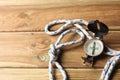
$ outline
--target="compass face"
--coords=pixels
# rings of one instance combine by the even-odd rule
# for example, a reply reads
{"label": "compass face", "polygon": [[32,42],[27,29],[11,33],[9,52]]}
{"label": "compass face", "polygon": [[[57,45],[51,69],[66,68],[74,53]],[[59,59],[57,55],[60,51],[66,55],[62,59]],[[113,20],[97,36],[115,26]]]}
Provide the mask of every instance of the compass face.
{"label": "compass face", "polygon": [[87,41],[84,46],[84,49],[87,55],[92,56],[96,56],[100,55],[103,51],[104,48],[103,43],[101,40],[96,39],[92,39],[88,41]]}

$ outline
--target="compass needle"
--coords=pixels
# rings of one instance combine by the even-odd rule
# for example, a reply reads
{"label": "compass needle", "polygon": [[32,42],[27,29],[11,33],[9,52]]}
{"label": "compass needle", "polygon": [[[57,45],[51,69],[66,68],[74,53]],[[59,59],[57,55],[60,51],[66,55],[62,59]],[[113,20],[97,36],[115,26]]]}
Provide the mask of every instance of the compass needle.
{"label": "compass needle", "polygon": [[96,39],[92,39],[88,41],[87,41],[84,46],[84,49],[87,54],[87,55],[92,56],[96,56],[100,55],[103,51],[104,48],[103,43],[101,40]]}
{"label": "compass needle", "polygon": [[93,47],[92,54],[94,55],[96,48],[96,42],[93,43]]}

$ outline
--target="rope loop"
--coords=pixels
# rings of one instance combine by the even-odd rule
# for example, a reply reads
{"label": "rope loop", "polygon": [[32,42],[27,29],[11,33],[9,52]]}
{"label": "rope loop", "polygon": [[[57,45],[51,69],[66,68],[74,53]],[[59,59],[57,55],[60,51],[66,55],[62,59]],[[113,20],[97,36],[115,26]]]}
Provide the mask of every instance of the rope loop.
{"label": "rope loop", "polygon": [[[79,23],[83,24],[87,26],[88,24],[88,22],[84,20],[80,19],[75,19],[73,20],[56,20],[48,23],[45,27],[45,32],[50,35],[56,35],[60,33],[68,27],[68,25],[73,25],[77,23]],[[55,25],[57,25],[58,24],[65,24],[59,28],[60,29],[53,31],[48,30]]]}

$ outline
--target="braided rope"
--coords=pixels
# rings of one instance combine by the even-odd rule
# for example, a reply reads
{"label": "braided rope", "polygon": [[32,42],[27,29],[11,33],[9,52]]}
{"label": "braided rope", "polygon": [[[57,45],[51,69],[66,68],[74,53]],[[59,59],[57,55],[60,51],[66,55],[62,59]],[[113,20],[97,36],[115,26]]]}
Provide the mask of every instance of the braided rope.
{"label": "braided rope", "polygon": [[[54,63],[58,69],[59,69],[62,74],[63,78],[63,80],[67,80],[67,76],[64,69],[63,68],[58,62],[57,60],[57,56],[60,50],[61,47],[62,49],[62,47],[74,44],[81,42],[84,38],[84,35],[82,34],[83,33],[78,30],[70,29],[72,30],[68,30],[62,33],[59,37],[54,46],[53,43],[51,46],[50,44],[50,49],[48,53],[50,57],[49,64],[49,72],[50,80],[54,80],[53,77],[52,73],[53,74],[52,64]],[[71,32],[74,32],[80,35],[81,37],[77,40],[73,41],[60,44],[59,44],[61,40],[64,36],[65,35]]]}
{"label": "braided rope", "polygon": [[[66,73],[64,69],[59,63],[57,60],[60,50],[60,48],[64,47],[65,46],[76,44],[80,42],[85,39],[85,35],[88,39],[92,39],[91,35],[83,28],[80,24],[83,24],[86,26],[88,25],[88,22],[84,20],[80,19],[77,19],[73,20],[56,20],[49,23],[45,26],[45,32],[50,35],[56,35],[60,33],[61,33],[61,34],[57,40],[54,46],[53,44],[50,45],[50,49],[48,53],[50,57],[49,64],[49,80],[54,80],[53,71],[53,64],[55,64],[58,69],[58,71],[59,69],[63,77],[63,80],[68,80]],[[104,53],[107,55],[113,56],[106,64],[101,75],[100,80],[108,80],[113,69],[120,58],[120,51],[117,51],[112,49],[105,45],[108,48],[109,52]],[[75,40],[73,41],[60,44],[60,42],[66,34],[70,33],[73,32],[74,32],[78,34],[79,36],[80,34],[80,38],[77,40]],[[57,24],[62,24],[60,23],[65,24],[58,29],[59,30],[53,31],[49,31],[49,29],[53,26]],[[78,30],[72,29],[64,31],[65,30],[68,26],[69,25],[73,25],[78,28]],[[62,33],[63,30],[64,32]],[[77,23],[81,23],[79,24]]]}

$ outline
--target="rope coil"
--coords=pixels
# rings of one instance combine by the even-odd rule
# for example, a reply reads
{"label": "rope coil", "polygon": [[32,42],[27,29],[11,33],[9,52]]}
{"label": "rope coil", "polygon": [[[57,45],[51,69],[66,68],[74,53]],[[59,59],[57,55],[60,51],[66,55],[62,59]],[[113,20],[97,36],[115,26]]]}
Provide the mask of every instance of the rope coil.
{"label": "rope coil", "polygon": [[[85,39],[85,35],[88,39],[93,39],[89,33],[83,28],[80,24],[83,24],[86,26],[88,25],[88,22],[84,20],[80,19],[76,19],[74,20],[56,20],[49,23],[45,26],[45,32],[50,35],[56,35],[60,33],[61,33],[61,34],[54,45],[52,44],[50,45],[50,49],[48,53],[50,57],[49,64],[49,80],[54,80],[53,73],[53,64],[55,64],[58,69],[58,71],[59,69],[63,77],[63,80],[68,80],[65,70],[63,68],[57,60],[59,51],[61,50],[59,49],[65,46],[73,45],[78,43]],[[113,56],[106,64],[104,68],[100,78],[99,80],[109,80],[110,74],[111,74],[113,69],[120,58],[120,51],[117,51],[112,49],[105,45],[109,51],[109,52],[104,53],[107,55]],[[80,38],[77,40],[72,41],[60,44],[60,42],[66,34],[70,33],[73,32],[74,32],[78,34],[79,36],[80,34]],[[61,26],[58,30],[54,31],[49,31],[49,30],[52,26],[57,24],[61,24],[61,23],[65,25]],[[64,31],[68,26],[68,25],[72,25],[78,28],[78,30],[72,29]],[[77,23],[81,23],[79,24]],[[62,32],[63,31],[65,32]]]}

